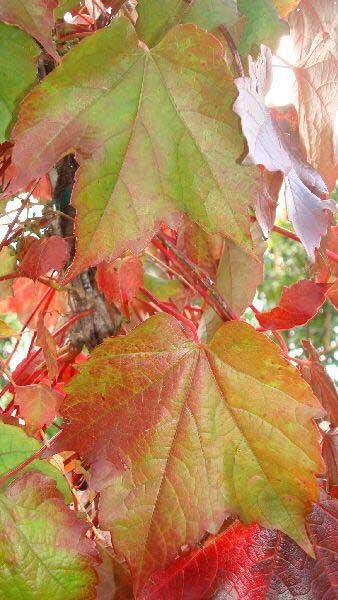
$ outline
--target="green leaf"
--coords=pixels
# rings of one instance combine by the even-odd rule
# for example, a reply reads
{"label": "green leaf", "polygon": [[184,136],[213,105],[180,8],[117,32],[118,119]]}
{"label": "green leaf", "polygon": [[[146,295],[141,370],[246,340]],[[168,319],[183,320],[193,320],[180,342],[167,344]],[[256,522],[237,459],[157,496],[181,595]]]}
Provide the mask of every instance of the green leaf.
{"label": "green leaf", "polygon": [[12,25],[17,26],[36,39],[57,62],[59,57],[52,39],[52,31],[54,27],[54,9],[57,5],[57,0],[0,0],[0,19]]}
{"label": "green leaf", "polygon": [[36,83],[36,59],[40,52],[40,50],[37,45],[27,34],[15,27],[0,23],[0,144],[8,139],[9,130],[21,100],[32,86]]}
{"label": "green leaf", "polygon": [[172,27],[181,23],[193,23],[209,31],[221,24],[232,24],[238,16],[237,8],[235,0],[194,0],[187,2],[187,0],[139,0],[137,7],[139,17],[136,24],[136,29],[140,38],[150,47],[152,47],[159,42],[162,38]]}
{"label": "green leaf", "polygon": [[[16,467],[36,452],[40,448],[40,444],[36,439],[29,437],[20,427],[0,422],[0,477]],[[71,502],[72,498],[69,486],[65,477],[54,467],[46,460],[37,459],[23,469],[23,471],[33,470],[37,470],[47,476],[52,477],[55,481],[59,490],[62,494],[67,502]]]}
{"label": "green leaf", "polygon": [[[14,251],[9,248],[10,247],[5,246],[0,253],[0,276],[5,276],[16,271],[16,266],[17,260]],[[12,286],[13,280],[6,280],[0,281],[0,301],[5,299],[9,296],[13,296]],[[1,34],[1,23],[0,25],[0,36]],[[1,62],[1,56],[0,59]]]}
{"label": "green leaf", "polygon": [[288,29],[286,23],[279,18],[274,5],[274,0],[237,0],[238,8],[246,17],[246,24],[239,48],[241,55],[246,58],[248,54],[256,55],[259,51],[260,44],[264,43],[265,45],[269,46],[272,50],[276,49],[279,40],[281,36],[287,34]]}
{"label": "green leaf", "polygon": [[254,169],[243,169],[236,161],[243,151],[243,139],[239,130],[239,123],[231,108],[237,92],[223,58],[223,47],[216,38],[193,25],[182,25],[172,29],[158,46],[151,52],[139,44],[131,24],[125,18],[119,18],[110,27],[101,30],[83,41],[63,59],[62,64],[42,81],[23,103],[14,134],[15,146],[13,152],[14,174],[8,193],[47,172],[62,156],[75,150],[80,165],[71,201],[77,210],[76,235],[78,252],[67,279],[107,258],[113,259],[128,250],[135,254],[143,250],[162,222],[173,225],[177,222],[177,214],[184,211],[206,230],[227,236],[246,251],[252,252],[247,211],[253,199],[258,171]]}
{"label": "green leaf", "polygon": [[93,600],[97,598],[95,587],[97,578],[94,566],[97,559],[92,542],[84,536],[89,526],[79,520],[74,512],[66,507],[52,480],[36,472],[23,474],[12,483],[0,497],[0,583],[1,597],[7,600],[28,600],[32,599],[47,600]]}
{"label": "green leaf", "polygon": [[323,470],[318,434],[312,418],[323,414],[319,403],[296,369],[282,357],[278,346],[244,322],[230,322],[222,325],[208,345],[197,345],[179,322],[163,313],[149,319],[126,336],[104,340],[67,386],[68,394],[63,407],[63,414],[70,421],[60,439],[60,448],[76,450],[93,464],[93,485],[100,490],[100,527],[111,530],[114,550],[126,559],[132,571],[136,594],[153,571],[164,566],[176,556],[181,546],[196,544],[207,531],[217,533],[228,512],[238,514],[245,523],[255,522],[284,531],[306,550],[312,552],[304,527],[304,516],[319,493],[315,474]]}

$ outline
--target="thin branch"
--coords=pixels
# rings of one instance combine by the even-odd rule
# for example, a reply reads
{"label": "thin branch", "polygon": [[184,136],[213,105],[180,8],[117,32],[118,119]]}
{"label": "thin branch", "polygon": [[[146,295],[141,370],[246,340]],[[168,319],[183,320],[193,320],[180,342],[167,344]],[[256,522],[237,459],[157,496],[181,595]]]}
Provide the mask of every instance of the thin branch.
{"label": "thin branch", "polygon": [[234,63],[236,72],[238,77],[244,77],[245,75],[244,70],[240,56],[234,41],[231,35],[225,25],[219,25],[219,29],[226,41],[229,49],[233,58]]}
{"label": "thin branch", "polygon": [[[172,242],[168,240],[164,234],[160,233],[157,236],[161,243],[168,247],[178,259],[180,263],[184,265],[188,271],[195,277],[197,283],[202,284],[198,287],[203,287],[209,296],[203,295],[205,299],[221,317],[224,321],[231,320],[238,320],[238,316],[234,312],[229,304],[217,290],[214,283],[201,269],[182,254]],[[212,304],[210,301],[210,295],[212,300]]]}
{"label": "thin branch", "polygon": [[180,321],[190,329],[193,335],[194,340],[196,344],[200,343],[195,325],[187,318],[171,308],[165,303],[158,301],[149,291],[142,287],[140,288],[140,292],[147,296],[155,305],[155,306],[159,308],[163,311],[173,316]]}

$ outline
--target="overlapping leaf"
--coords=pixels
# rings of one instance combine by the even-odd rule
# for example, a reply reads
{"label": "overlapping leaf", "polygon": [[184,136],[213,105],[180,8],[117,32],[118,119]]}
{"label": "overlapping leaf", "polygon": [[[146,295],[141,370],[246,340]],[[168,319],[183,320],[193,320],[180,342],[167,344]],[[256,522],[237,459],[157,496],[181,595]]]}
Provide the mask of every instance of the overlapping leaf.
{"label": "overlapping leaf", "polygon": [[248,53],[257,54],[259,50],[260,44],[264,43],[271,48],[275,49],[281,36],[287,32],[286,23],[280,20],[275,6],[277,4],[276,0],[237,0],[238,8],[246,18],[246,22],[239,49],[243,57],[246,59]]}
{"label": "overlapping leaf", "polygon": [[76,450],[93,464],[93,486],[100,489],[100,527],[111,530],[115,551],[127,559],[132,571],[136,590],[140,589],[151,573],[167,564],[183,545],[196,543],[206,531],[217,532],[228,511],[238,513],[245,522],[255,521],[285,531],[310,552],[304,528],[304,517],[310,502],[317,498],[317,485],[314,473],[322,469],[316,430],[311,422],[311,417],[321,414],[317,401],[296,370],[281,357],[278,347],[245,323],[233,322],[222,325],[208,346],[197,346],[190,336],[174,318],[162,313],[151,318],[124,337],[107,339],[96,349],[77,375],[68,383],[68,395],[61,412],[70,422],[60,439],[58,448]]}
{"label": "overlapping leaf", "polygon": [[138,17],[136,28],[139,36],[150,48],[159,42],[170,29],[172,27],[181,23],[193,23],[207,30],[211,30],[222,23],[225,24],[232,24],[238,16],[236,0],[194,0],[187,2],[184,0],[163,0],[159,3],[158,0],[140,0],[137,5]]}
{"label": "overlapping leaf", "polygon": [[77,209],[77,254],[69,276],[74,276],[85,268],[107,258],[113,259],[127,249],[136,254],[142,250],[162,221],[173,225],[180,211],[186,211],[192,220],[211,232],[218,232],[230,238],[250,253],[251,246],[246,208],[252,203],[257,171],[244,169],[235,162],[242,151],[243,143],[232,107],[235,91],[223,57],[223,47],[214,37],[189,24],[173,28],[151,53],[139,44],[132,27],[123,17],[111,25],[84,40],[63,59],[62,64],[43,81],[23,102],[14,134],[15,145],[13,155],[15,173],[8,193],[22,187],[26,182],[43,174],[62,156],[74,150],[81,165],[78,171],[72,201]]}
{"label": "overlapping leaf", "polygon": [[58,3],[58,0],[0,0],[0,20],[5,21],[12,25],[16,25],[38,40],[51,56],[59,61],[59,57],[52,39],[52,30],[54,26],[54,16],[53,12]]}
{"label": "overlapping leaf", "polygon": [[[14,272],[16,269],[16,259],[14,251],[8,247],[4,247],[0,253],[0,276],[4,276]],[[5,299],[13,294],[12,287],[12,280],[4,280],[0,282],[0,301]]]}
{"label": "overlapping leaf", "polygon": [[64,396],[42,383],[32,385],[20,386],[15,386],[15,394],[14,403],[19,409],[19,414],[25,421],[25,428],[33,435],[39,432],[40,429],[51,424],[58,413],[58,410]]}
{"label": "overlapping leaf", "polygon": [[337,549],[338,501],[325,499],[313,508],[307,520],[307,528],[315,550],[315,560],[309,557],[287,537],[278,532],[263,529],[256,525],[244,526],[237,521],[223,533],[207,542],[204,546],[175,561],[166,571],[159,572],[152,577],[152,583],[148,584],[140,596],[140,600],[171,600],[176,597],[185,600],[207,600],[211,598],[236,598],[236,600],[267,600],[298,599],[302,597],[312,600],[323,598],[334,600],[338,591],[338,582],[336,574]]}
{"label": "overlapping leaf", "polygon": [[69,259],[70,253],[70,246],[64,238],[54,235],[43,239],[35,239],[30,245],[27,252],[20,264],[19,269],[21,275],[29,277],[35,280],[49,271],[52,270],[60,271]]}
{"label": "overlapping leaf", "polygon": [[5,492],[0,497],[0,588],[2,596],[9,600],[20,600],[24,598],[37,598],[45,600],[52,597],[56,600],[95,600],[97,596],[95,590],[97,578],[94,566],[98,559],[92,542],[84,536],[89,526],[78,519],[74,512],[66,507],[52,480],[36,472],[22,475],[8,486]]}
{"label": "overlapping leaf", "polygon": [[283,288],[282,294],[278,306],[269,311],[256,314],[256,317],[261,326],[270,330],[281,330],[290,329],[293,327],[305,324],[316,315],[319,309],[323,304],[326,298],[327,285],[314,282],[306,279],[298,282],[289,287]]}
{"label": "overlapping leaf", "polygon": [[1,76],[0,97],[0,143],[5,141],[8,137],[9,129],[13,121],[13,118],[17,111],[18,104],[24,96],[36,81],[36,60],[39,53],[39,49],[35,42],[31,39],[26,34],[15,27],[0,23],[0,72]]}
{"label": "overlapping leaf", "polygon": [[302,0],[297,9],[289,16],[290,32],[297,57],[296,65],[294,69],[298,86],[298,105],[300,134],[306,148],[308,160],[312,166],[316,168],[326,183],[329,191],[333,190],[338,174],[338,158],[335,151],[335,118],[337,110],[337,80],[338,56],[336,20],[337,6],[332,0]]}
{"label": "overlapping leaf", "polygon": [[130,302],[143,283],[143,270],[141,260],[136,257],[125,257],[114,262],[109,262],[105,261],[99,264],[96,273],[96,279],[99,290],[103,293],[108,301],[114,303],[129,319],[129,310],[128,306]]}
{"label": "overlapping leaf", "polygon": [[326,194],[327,190],[323,181],[316,171],[303,160],[300,149],[291,145],[288,137],[278,125],[271,112],[265,105],[264,98],[270,86],[271,80],[271,51],[266,47],[262,45],[260,57],[255,63],[251,58],[249,64],[249,72],[250,76],[237,79],[236,84],[239,91],[239,96],[234,105],[235,112],[241,116],[242,128],[247,140],[249,148],[249,153],[246,159],[246,164],[262,164],[270,171],[281,171],[285,178],[285,197],[288,215],[310,258],[314,261],[314,250],[319,247],[321,238],[326,232],[328,225],[328,221],[325,209],[335,210],[335,203],[331,200],[323,200],[311,190],[316,190],[317,194],[322,195]]}
{"label": "overlapping leaf", "polygon": [[[4,423],[0,420],[0,476],[6,475],[10,471],[14,469],[38,451],[41,445],[36,439],[28,436],[22,428],[17,425]],[[25,467],[22,471],[34,470],[54,479],[58,489],[63,495],[69,503],[72,497],[70,491],[70,489],[65,477],[54,467],[46,460],[36,459]]]}

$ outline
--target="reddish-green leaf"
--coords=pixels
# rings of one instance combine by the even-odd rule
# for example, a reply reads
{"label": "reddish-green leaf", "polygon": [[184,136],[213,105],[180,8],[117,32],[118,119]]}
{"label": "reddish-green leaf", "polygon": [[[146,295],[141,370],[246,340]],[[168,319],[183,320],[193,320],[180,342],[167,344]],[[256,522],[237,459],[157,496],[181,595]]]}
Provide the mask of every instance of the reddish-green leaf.
{"label": "reddish-green leaf", "polygon": [[126,336],[104,340],[68,385],[68,395],[61,413],[70,421],[60,439],[59,449],[76,450],[93,464],[93,486],[101,489],[100,506],[100,526],[111,531],[115,550],[126,559],[132,570],[135,587],[138,591],[152,572],[166,565],[177,553],[181,546],[195,544],[206,531],[217,532],[228,511],[238,513],[245,522],[256,521],[285,531],[310,552],[304,528],[304,515],[317,495],[317,485],[314,473],[322,470],[317,432],[310,418],[322,414],[319,404],[298,372],[283,359],[277,345],[245,323],[233,322],[222,325],[208,346],[197,346],[187,331],[172,317],[161,313],[149,319]]}
{"label": "reddish-green leaf", "polygon": [[92,542],[84,536],[89,526],[78,519],[74,512],[67,508],[53,481],[37,472],[25,473],[13,482],[0,497],[0,588],[2,597],[11,600],[18,600],[32,598],[62,600],[96,600],[95,586],[97,578],[94,566],[98,560]]}
{"label": "reddish-green leaf", "polygon": [[58,61],[59,57],[52,39],[52,30],[54,26],[54,17],[53,12],[58,3],[58,0],[0,0],[0,19],[12,25],[16,25],[38,40],[41,44],[54,59]]}
{"label": "reddish-green leaf", "polygon": [[36,81],[36,60],[39,53],[39,48],[26,34],[15,27],[0,23],[0,72],[1,76],[0,97],[0,143],[8,139],[9,129],[12,124],[14,114],[16,114],[19,102],[33,85]]}
{"label": "reddish-green leaf", "polygon": [[112,262],[104,261],[98,265],[96,273],[96,280],[100,291],[103,292],[107,300],[114,303],[129,319],[129,303],[143,284],[143,270],[141,260],[136,257],[125,257]]}
{"label": "reddish-green leaf", "polygon": [[165,571],[156,573],[139,597],[142,600],[170,600],[178,598],[182,600],[207,600],[213,598],[244,600],[288,600],[304,598],[308,600],[334,600],[338,591],[338,577],[336,572],[338,535],[338,502],[330,499],[325,499],[313,509],[307,520],[307,528],[314,547],[316,559],[310,558],[292,541],[281,533],[263,529],[256,525],[246,526],[236,522],[222,534],[209,540],[203,547],[190,552],[188,556],[179,558]]}
{"label": "reddish-green leaf", "polygon": [[282,294],[278,306],[267,312],[257,313],[256,317],[261,326],[270,330],[283,330],[305,324],[316,315],[319,309],[323,304],[326,298],[326,292],[329,287],[325,284],[321,284],[308,280],[302,280],[291,286],[283,288]]}
{"label": "reddish-green leaf", "polygon": [[150,47],[152,47],[159,42],[168,31],[174,26],[181,23],[193,23],[207,30],[211,30],[222,23],[225,24],[232,24],[238,16],[236,0],[191,0],[188,2],[185,0],[154,0],[140,0],[137,5],[138,17],[136,29],[140,38]]}
{"label": "reddish-green leaf", "polygon": [[325,214],[324,209],[335,210],[335,203],[331,200],[322,200],[311,191],[315,189],[320,196],[328,192],[323,181],[316,171],[303,160],[300,148],[290,143],[290,137],[280,127],[272,112],[265,106],[264,98],[270,86],[272,74],[272,57],[270,49],[262,45],[260,56],[255,63],[250,56],[249,67],[249,77],[243,77],[236,80],[239,96],[234,105],[235,112],[241,116],[242,128],[248,142],[249,154],[245,160],[246,164],[262,164],[270,171],[281,171],[285,178],[285,197],[288,215],[310,258],[314,261],[314,250],[319,247],[321,238],[327,230],[328,220]]}
{"label": "reddish-green leaf", "polygon": [[69,245],[64,238],[57,236],[52,236],[44,239],[34,240],[30,245],[23,259],[20,264],[19,269],[21,275],[28,277],[34,280],[38,279],[40,276],[45,275],[48,271],[53,270],[60,271],[69,259],[70,253]]}
{"label": "reddish-green leaf", "polygon": [[300,133],[307,151],[307,158],[311,165],[316,168],[326,183],[330,192],[334,188],[338,174],[338,160],[335,154],[335,120],[337,109],[337,76],[338,62],[337,31],[336,27],[337,7],[336,3],[331,0],[302,0],[297,9],[289,16],[290,32],[294,44],[297,61],[294,69],[298,86],[298,106]]}
{"label": "reddish-green leaf", "polygon": [[252,204],[258,174],[256,169],[244,169],[235,162],[243,149],[243,140],[239,133],[237,118],[232,111],[235,90],[224,60],[222,46],[216,38],[190,24],[175,27],[151,52],[139,44],[131,24],[120,17],[109,26],[84,40],[64,58],[61,65],[44,79],[22,104],[14,135],[13,162],[16,171],[7,194],[21,187],[27,182],[43,174],[62,156],[74,150],[80,163],[72,198],[77,211],[77,255],[68,278],[105,259],[114,259],[127,249],[134,253],[140,253],[161,223],[175,224],[179,211],[185,211],[206,230],[227,236],[250,253],[251,247],[247,209]]}
{"label": "reddish-green leaf", "polygon": [[63,396],[43,383],[33,385],[19,386],[15,386],[15,394],[14,403],[19,409],[19,414],[25,421],[26,429],[33,435],[39,432],[42,428],[51,424],[59,411]]}

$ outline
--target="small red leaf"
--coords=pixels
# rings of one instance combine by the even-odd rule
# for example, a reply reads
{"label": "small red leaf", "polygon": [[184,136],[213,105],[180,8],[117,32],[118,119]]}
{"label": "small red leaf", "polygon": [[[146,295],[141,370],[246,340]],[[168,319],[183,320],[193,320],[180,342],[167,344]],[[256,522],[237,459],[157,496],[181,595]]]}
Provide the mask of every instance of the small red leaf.
{"label": "small red leaf", "polygon": [[328,288],[327,284],[320,284],[307,280],[303,280],[291,286],[283,289],[281,298],[278,306],[267,312],[257,313],[256,317],[261,326],[270,330],[282,330],[305,324],[317,314],[318,310],[325,301],[325,294]]}
{"label": "small red leaf", "polygon": [[44,358],[46,362],[49,377],[50,381],[57,377],[58,373],[57,354],[57,346],[55,341],[53,337],[49,331],[44,324],[44,319],[41,313],[39,315],[37,327],[37,337],[36,342],[42,349]]}
{"label": "small red leaf", "polygon": [[99,264],[97,269],[96,278],[99,290],[103,292],[108,302],[113,302],[129,319],[129,312],[128,305],[139,289],[143,284],[143,271],[142,264],[139,258],[135,257],[126,257],[122,259],[118,259],[114,262],[104,261]]}
{"label": "small red leaf", "polygon": [[20,274],[34,280],[38,279],[40,276],[45,275],[48,271],[53,270],[60,271],[69,259],[70,255],[70,249],[66,240],[58,236],[51,236],[51,237],[39,240],[35,240],[30,245],[19,267]]}
{"label": "small red leaf", "polygon": [[182,600],[209,600],[213,598],[244,600],[270,600],[279,598],[292,599],[306,598],[310,600],[322,599],[335,600],[338,589],[337,565],[338,531],[338,502],[329,498],[316,505],[307,519],[307,529],[314,547],[316,558],[312,559],[289,538],[280,532],[261,528],[257,525],[245,526],[238,521],[223,533],[213,538],[202,547],[172,562],[168,569],[155,573],[140,595],[138,600],[171,600],[178,598]]}
{"label": "small red leaf", "polygon": [[18,386],[15,387],[15,393],[14,404],[19,407],[20,416],[25,420],[27,431],[33,434],[37,433],[42,428],[51,424],[58,412],[59,407],[63,399],[62,395],[48,387],[46,384],[41,383],[36,385]]}

